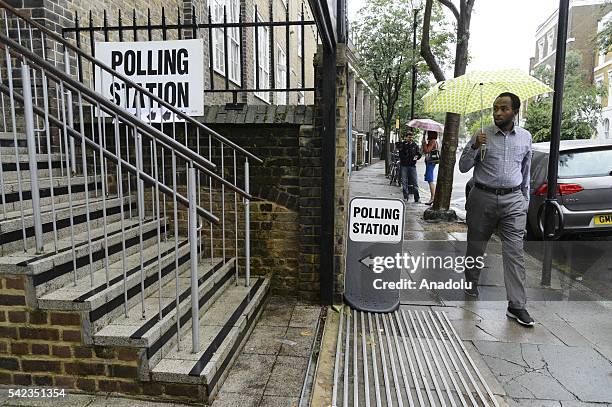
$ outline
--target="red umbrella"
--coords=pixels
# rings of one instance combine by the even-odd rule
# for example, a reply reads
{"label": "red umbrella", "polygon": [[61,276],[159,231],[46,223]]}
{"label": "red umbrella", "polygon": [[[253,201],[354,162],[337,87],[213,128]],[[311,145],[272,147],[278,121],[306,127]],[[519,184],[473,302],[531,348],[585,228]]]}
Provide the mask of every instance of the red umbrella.
{"label": "red umbrella", "polygon": [[427,131],[433,131],[441,133],[445,132],[444,131],[444,127],[442,124],[430,119],[412,119],[408,124],[409,128],[410,127],[421,129]]}

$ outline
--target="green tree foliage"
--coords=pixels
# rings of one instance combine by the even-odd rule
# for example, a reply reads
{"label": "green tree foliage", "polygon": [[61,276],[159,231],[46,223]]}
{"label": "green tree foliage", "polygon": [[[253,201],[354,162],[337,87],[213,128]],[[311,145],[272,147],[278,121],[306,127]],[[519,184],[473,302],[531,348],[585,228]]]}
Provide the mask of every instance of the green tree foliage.
{"label": "green tree foliage", "polygon": [[612,51],[612,20],[608,20],[604,26],[603,30],[598,33],[597,38],[597,43],[599,50],[605,54]]}
{"label": "green tree foliage", "polygon": [[[603,96],[605,93],[603,89],[587,83],[585,75],[580,69],[581,61],[581,55],[574,51],[568,51],[566,59],[566,65],[563,102],[563,113],[561,129],[561,139],[565,140],[574,139],[588,139],[592,137],[596,130],[597,123],[601,115],[601,105],[597,100],[598,96]],[[525,128],[531,132],[534,142],[549,141],[552,122],[552,95],[550,96],[543,96],[529,103],[526,113]],[[538,66],[533,75],[552,87],[555,83],[552,70],[544,66]]]}
{"label": "green tree foliage", "polygon": [[[412,48],[413,37],[413,22],[414,16],[411,0],[369,0],[359,14],[358,20],[353,24],[352,29],[355,34],[356,49],[362,72],[369,84],[375,88],[379,99],[379,119],[387,140],[395,125],[395,121],[398,116],[402,123],[407,123],[409,117],[411,78],[413,63],[417,63],[418,79],[415,112],[419,112],[420,94],[425,93],[428,71],[426,64],[418,62],[418,53],[421,45],[417,43],[415,55]],[[442,10],[438,5],[432,18],[435,22],[436,29],[432,33],[432,47],[445,65],[451,63],[451,54],[448,46],[454,39],[453,30],[446,27]]]}

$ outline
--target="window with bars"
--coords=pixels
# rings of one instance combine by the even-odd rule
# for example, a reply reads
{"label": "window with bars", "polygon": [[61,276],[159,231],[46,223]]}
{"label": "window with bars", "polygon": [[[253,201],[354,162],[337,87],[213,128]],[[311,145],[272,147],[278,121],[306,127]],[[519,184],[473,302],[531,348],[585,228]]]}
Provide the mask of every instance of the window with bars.
{"label": "window with bars", "polygon": [[[287,88],[287,75],[286,54],[282,47],[277,44],[277,48],[276,59],[277,62],[276,67],[276,89],[283,89]],[[276,100],[278,105],[287,105],[287,92],[277,92]]]}
{"label": "window with bars", "polygon": [[[229,70],[228,75],[230,80],[239,85],[240,85],[240,68],[241,64],[240,57],[240,39],[239,28],[235,27],[227,28],[228,46],[228,60]],[[213,23],[223,23],[225,10],[227,10],[227,20],[230,24],[239,22],[240,4],[240,0],[210,0],[209,5],[211,9],[211,19]],[[213,54],[212,58],[215,71],[224,76],[226,75],[225,59],[225,30],[222,28],[217,28],[213,30]]]}
{"label": "window with bars", "polygon": [[[255,88],[260,89],[268,89],[270,86],[270,50],[269,27],[256,27],[257,35],[253,37],[253,53],[257,52],[257,56],[253,57],[255,74],[253,76]],[[263,92],[255,92],[255,96],[267,102],[271,101],[270,100],[269,92]],[[263,19],[258,12],[254,11],[255,17],[255,22],[263,22]]]}

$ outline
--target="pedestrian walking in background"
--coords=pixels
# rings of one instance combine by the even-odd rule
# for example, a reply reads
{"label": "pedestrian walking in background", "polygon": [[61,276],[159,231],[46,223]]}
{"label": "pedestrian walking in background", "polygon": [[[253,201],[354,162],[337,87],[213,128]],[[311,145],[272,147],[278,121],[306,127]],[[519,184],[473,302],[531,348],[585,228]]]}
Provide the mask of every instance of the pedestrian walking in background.
{"label": "pedestrian walking in background", "polygon": [[[514,122],[520,108],[520,100],[515,94],[505,92],[499,95],[493,104],[493,116],[495,125],[485,128],[482,133],[474,135],[465,147],[459,161],[459,169],[463,174],[474,167],[473,176],[475,188],[471,190],[466,201],[466,217],[468,229],[466,258],[483,256],[492,233],[496,230],[501,239],[504,277],[508,303],[506,315],[525,326],[535,325],[526,308],[525,274],[523,238],[529,201],[530,171],[532,151],[532,137],[528,131],[518,126]],[[468,296],[478,297],[479,292],[477,285],[480,277],[480,268],[470,267],[465,270],[466,281],[472,284],[472,288],[464,290]],[[482,149],[487,154],[481,154]]]}
{"label": "pedestrian walking in background", "polygon": [[424,134],[422,142],[422,150],[425,155],[425,159],[426,169],[424,179],[429,185],[431,197],[429,202],[425,205],[430,205],[434,202],[436,184],[435,181],[435,170],[436,166],[439,162],[440,158],[439,145],[437,140],[438,138],[438,133],[434,131],[427,131],[427,136]]}
{"label": "pedestrian walking in background", "polygon": [[422,157],[419,147],[414,140],[414,136],[412,132],[408,132],[399,154],[400,160],[400,166],[404,199],[408,200],[411,193],[414,197],[415,203],[420,203],[420,199],[418,187],[418,181],[416,165],[417,161]]}

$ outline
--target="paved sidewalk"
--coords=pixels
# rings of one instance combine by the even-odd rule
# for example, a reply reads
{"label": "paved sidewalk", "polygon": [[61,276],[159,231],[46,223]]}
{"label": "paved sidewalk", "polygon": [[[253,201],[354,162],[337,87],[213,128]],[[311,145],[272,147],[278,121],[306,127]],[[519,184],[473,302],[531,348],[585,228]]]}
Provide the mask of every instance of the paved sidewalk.
{"label": "paved sidewalk", "polygon": [[[553,268],[550,288],[540,286],[542,264],[536,259],[526,254],[528,309],[537,322],[534,328],[523,328],[505,316],[506,301],[501,268],[501,252],[498,239],[493,238],[487,252],[486,268],[483,274],[480,300],[470,301],[458,290],[405,290],[401,295],[402,309],[429,309],[446,312],[458,334],[472,354],[495,394],[499,396],[500,405],[576,407],[612,406],[612,302],[606,301],[573,279]],[[465,251],[466,227],[462,220],[455,223],[431,223],[423,220],[422,215],[427,206],[408,202],[406,206],[404,251],[413,254],[460,256]],[[351,197],[360,196],[402,198],[402,191],[396,186],[390,186],[384,175],[384,163],[380,162],[351,174]],[[421,200],[426,202],[429,197],[427,185],[421,180]],[[414,274],[404,273],[401,278],[419,279],[419,272]]]}

